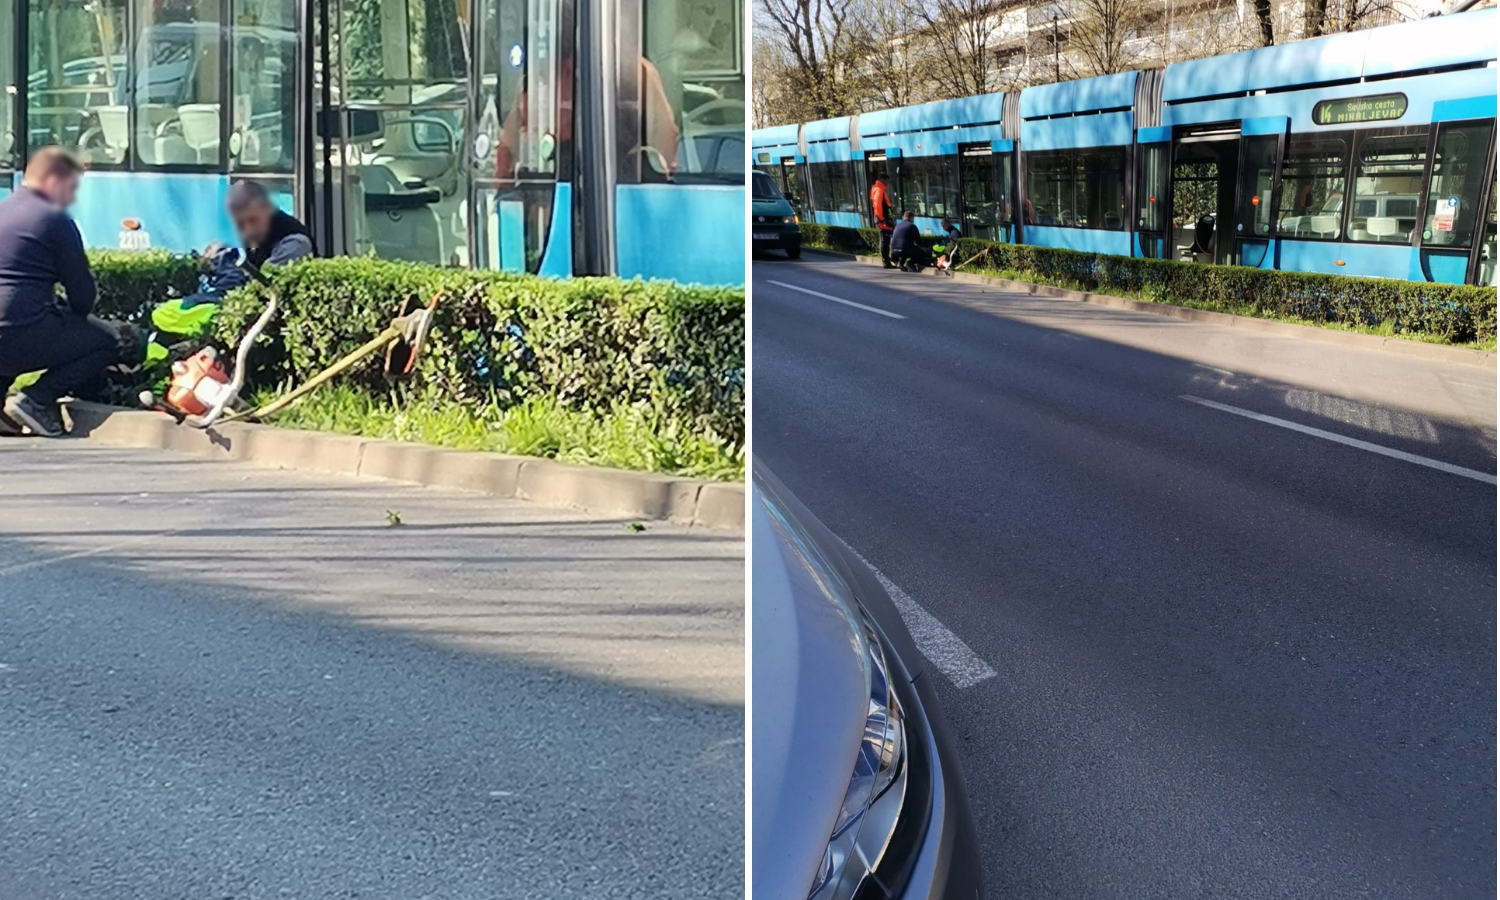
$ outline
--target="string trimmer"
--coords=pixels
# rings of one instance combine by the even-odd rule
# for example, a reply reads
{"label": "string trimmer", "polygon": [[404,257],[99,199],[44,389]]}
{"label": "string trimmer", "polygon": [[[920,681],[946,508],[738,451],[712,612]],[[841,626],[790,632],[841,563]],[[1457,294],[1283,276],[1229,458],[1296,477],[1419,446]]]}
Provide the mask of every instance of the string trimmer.
{"label": "string trimmer", "polygon": [[279,411],[376,353],[384,350],[386,373],[399,377],[412,374],[432,326],[437,294],[424,306],[415,298],[408,297],[399,313],[383,331],[357,349],[344,356],[300,386],[259,407],[234,411],[244,385],[249,351],[279,310],[279,296],[269,280],[254,266],[242,260],[241,265],[265,290],[268,300],[265,308],[237,345],[232,371],[227,371],[216,349],[212,345],[174,363],[164,398],[157,398],[150,390],[142,391],[138,399],[145,407],[169,413],[178,423],[206,429],[217,422],[263,418]]}

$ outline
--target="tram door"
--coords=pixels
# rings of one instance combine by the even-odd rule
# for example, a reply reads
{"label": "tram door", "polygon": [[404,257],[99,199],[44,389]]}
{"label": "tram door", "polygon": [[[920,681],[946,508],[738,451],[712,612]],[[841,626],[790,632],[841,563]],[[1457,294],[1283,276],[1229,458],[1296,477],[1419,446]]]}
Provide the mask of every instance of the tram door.
{"label": "tram door", "polygon": [[1136,224],[1138,251],[1144,258],[1172,258],[1167,242],[1170,236],[1166,227],[1167,189],[1167,158],[1170,146],[1167,141],[1138,144],[1136,148],[1137,172],[1136,196],[1138,209]]}
{"label": "tram door", "polygon": [[1233,228],[1235,264],[1259,268],[1265,265],[1274,233],[1275,210],[1279,207],[1280,162],[1284,156],[1284,134],[1260,134],[1241,136],[1236,209]]}
{"label": "tram door", "polygon": [[894,176],[884,152],[871,152],[865,157],[864,168],[864,176],[865,186],[859,201],[865,217],[873,228],[877,224],[870,198],[870,193],[879,178],[886,178],[893,204],[899,205],[899,195]]}
{"label": "tram door", "polygon": [[473,60],[477,73],[473,129],[467,140],[472,180],[470,201],[476,265],[482,268],[562,275],[572,274],[571,240],[548,241],[554,231],[572,231],[571,190],[564,186],[572,181],[573,59],[573,3],[569,0],[475,0]]}
{"label": "tram door", "polygon": [[868,181],[868,172],[862,162],[862,157],[857,157],[849,163],[850,176],[853,182],[854,196],[854,209],[859,212],[862,227],[873,227],[874,223],[870,216],[868,206],[868,196],[871,185]]}
{"label": "tram door", "polygon": [[471,235],[465,211],[468,194],[463,141],[469,126],[468,0],[328,0],[317,12],[317,130],[314,154],[318,161],[313,192],[317,233],[331,252],[450,265],[472,264]]}
{"label": "tram door", "polygon": [[1171,167],[1170,246],[1174,260],[1229,264],[1234,261],[1236,247],[1233,227],[1240,147],[1239,126],[1235,124],[1180,130],[1173,138]]}
{"label": "tram door", "polygon": [[961,231],[966,236],[992,241],[1001,240],[1001,216],[1005,198],[996,183],[997,171],[993,153],[989,143],[960,146],[958,158],[961,205]]}
{"label": "tram door", "polygon": [[804,169],[798,165],[795,157],[786,157],[781,160],[783,194],[793,208],[800,222],[807,223],[812,222],[811,209],[808,200],[806,185],[803,177]]}

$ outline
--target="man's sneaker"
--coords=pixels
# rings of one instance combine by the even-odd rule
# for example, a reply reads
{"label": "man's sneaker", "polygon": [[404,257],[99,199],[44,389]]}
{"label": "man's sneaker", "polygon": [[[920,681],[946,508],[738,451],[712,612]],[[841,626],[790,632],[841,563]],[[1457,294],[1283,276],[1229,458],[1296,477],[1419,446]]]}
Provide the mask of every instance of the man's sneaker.
{"label": "man's sneaker", "polygon": [[22,434],[22,429],[20,425],[13,420],[0,409],[0,437],[18,436]]}
{"label": "man's sneaker", "polygon": [[55,404],[45,404],[33,400],[22,393],[18,393],[9,398],[5,406],[5,412],[11,419],[27,428],[34,435],[45,437],[58,437],[64,435],[65,431],[60,411]]}

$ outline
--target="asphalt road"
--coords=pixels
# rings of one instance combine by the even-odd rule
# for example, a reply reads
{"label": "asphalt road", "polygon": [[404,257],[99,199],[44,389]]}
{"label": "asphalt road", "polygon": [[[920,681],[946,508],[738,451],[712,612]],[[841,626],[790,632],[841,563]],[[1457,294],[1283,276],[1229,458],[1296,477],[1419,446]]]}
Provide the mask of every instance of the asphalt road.
{"label": "asphalt road", "polygon": [[726,898],[743,896],[743,538],[737,534],[656,526],[635,534],[626,524],[484,497],[63,442],[0,439],[0,898],[7,900],[258,900],[262,898]]}
{"label": "asphalt road", "polygon": [[[753,452],[840,536],[943,624],[997,674],[963,689],[939,675],[939,692],[965,761],[990,896],[1010,898],[1494,898],[1496,891],[1496,603],[1495,372],[1040,298],[811,257],[799,263],[759,259],[753,268]],[[1252,417],[1245,411],[1471,471],[1458,475]]]}

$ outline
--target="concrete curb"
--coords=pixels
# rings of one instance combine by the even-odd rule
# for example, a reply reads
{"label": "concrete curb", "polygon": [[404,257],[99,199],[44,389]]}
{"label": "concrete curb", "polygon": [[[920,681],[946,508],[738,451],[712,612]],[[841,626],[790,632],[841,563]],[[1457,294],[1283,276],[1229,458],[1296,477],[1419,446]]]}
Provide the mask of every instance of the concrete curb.
{"label": "concrete curb", "polygon": [[745,485],[705,481],[595,467],[571,465],[538,458],[453,450],[425,445],[233,422],[203,430],[180,426],[164,414],[75,401],[68,408],[74,435],[108,445],[173,450],[200,458],[243,461],[273,467],[386,479],[426,486],[457,489],[622,517],[667,521],[713,528],[744,529]]}
{"label": "concrete curb", "polygon": [[[1477,366],[1493,370],[1497,368],[1497,354],[1470,348],[1454,347],[1256,318],[1066,289],[967,273],[954,273],[953,280],[994,286],[1008,291],[1082,302],[1196,322],[1208,323],[1362,349],[1380,351],[1429,360]],[[854,261],[863,265],[881,266],[881,259],[803,246],[806,251],[831,257]],[[930,269],[919,274],[931,277],[947,278]]]}

